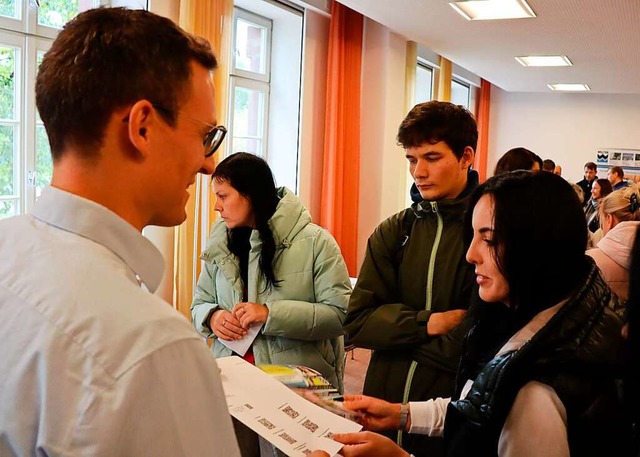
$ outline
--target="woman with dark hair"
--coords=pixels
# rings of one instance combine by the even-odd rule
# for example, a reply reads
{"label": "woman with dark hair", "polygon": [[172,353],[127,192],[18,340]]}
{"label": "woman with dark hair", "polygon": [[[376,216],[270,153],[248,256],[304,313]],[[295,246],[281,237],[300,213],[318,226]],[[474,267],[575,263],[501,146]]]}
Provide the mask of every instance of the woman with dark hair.
{"label": "woman with dark hair", "polygon": [[[598,179],[592,184],[591,197],[586,205],[585,216],[590,233],[595,233],[600,227],[598,206],[600,201],[605,197],[613,192],[612,186],[608,179]],[[601,237],[600,235],[597,240],[592,240],[595,245]]]}
{"label": "woman with dark hair", "polygon": [[[363,424],[370,430],[397,428],[433,436],[444,436],[448,456],[540,456],[623,455],[626,443],[621,410],[617,400],[615,379],[622,356],[621,322],[609,307],[614,297],[593,261],[583,253],[587,235],[582,208],[571,186],[563,179],[551,173],[533,173],[520,171],[495,176],[480,186],[471,198],[467,224],[472,235],[466,259],[475,266],[480,302],[471,307],[467,316],[471,321],[458,374],[457,397],[402,405],[362,396],[346,397],[345,406],[365,413]],[[381,435],[365,432],[357,434],[337,435],[335,439],[346,444],[342,454],[350,456],[408,456],[406,452]]]}
{"label": "woman with dark hair", "polygon": [[542,169],[543,162],[540,157],[528,149],[522,147],[518,147],[509,150],[498,160],[494,172],[494,176],[503,173],[518,170],[536,171]]}
{"label": "woman with dark hair", "polygon": [[326,230],[312,223],[310,215],[296,196],[286,188],[276,188],[271,170],[263,159],[248,153],[236,153],[223,160],[213,174],[213,187],[217,200],[214,208],[221,216],[213,225],[210,238],[202,257],[204,267],[198,281],[191,309],[193,324],[202,335],[213,339],[212,350],[217,358],[235,353],[227,346],[252,334],[257,334],[244,358],[255,364],[300,364],[317,370],[342,392],[344,353],[342,326],[351,289],[348,273],[338,245]]}

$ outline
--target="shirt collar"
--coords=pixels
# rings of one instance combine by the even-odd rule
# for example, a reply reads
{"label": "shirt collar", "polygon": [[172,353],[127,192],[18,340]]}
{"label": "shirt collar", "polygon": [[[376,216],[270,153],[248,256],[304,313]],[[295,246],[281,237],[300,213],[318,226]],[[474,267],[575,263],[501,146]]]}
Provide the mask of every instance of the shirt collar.
{"label": "shirt collar", "polygon": [[95,202],[53,187],[46,187],[37,201],[32,214],[36,219],[65,231],[70,232],[91,240],[107,248],[121,259],[145,285],[150,292],[155,292],[162,279],[164,267],[164,259],[159,250],[135,228],[109,209]]}

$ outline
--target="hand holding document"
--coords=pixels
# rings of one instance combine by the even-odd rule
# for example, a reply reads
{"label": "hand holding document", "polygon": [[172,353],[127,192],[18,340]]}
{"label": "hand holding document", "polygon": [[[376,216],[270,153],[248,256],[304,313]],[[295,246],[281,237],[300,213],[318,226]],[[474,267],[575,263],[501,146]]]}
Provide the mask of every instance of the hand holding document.
{"label": "hand holding document", "polygon": [[335,433],[350,433],[360,431],[362,427],[356,423],[334,414],[306,400],[263,371],[238,357],[219,358],[217,362],[221,370],[222,381],[230,414],[270,442],[283,452],[289,456],[302,457],[315,450],[322,450],[334,456],[343,445],[330,439]]}
{"label": "hand holding document", "polygon": [[218,341],[227,347],[240,356],[244,356],[248,350],[259,333],[263,325],[264,324],[259,323],[251,324],[247,330],[247,334],[241,339],[237,340],[226,340],[219,337]]}

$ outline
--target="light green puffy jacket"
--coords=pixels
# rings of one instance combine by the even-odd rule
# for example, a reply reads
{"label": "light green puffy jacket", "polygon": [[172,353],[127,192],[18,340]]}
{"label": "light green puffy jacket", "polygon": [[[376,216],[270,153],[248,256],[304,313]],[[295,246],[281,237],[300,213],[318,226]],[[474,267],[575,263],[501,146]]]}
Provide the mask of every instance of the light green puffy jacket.
{"label": "light green puffy jacket", "polygon": [[[342,392],[344,363],[343,323],[351,291],[347,269],[337,243],[326,230],[312,223],[310,215],[296,196],[286,188],[279,188],[280,201],[269,223],[276,245],[276,254],[274,260],[274,273],[280,287],[265,289],[265,282],[259,270],[261,239],[257,230],[251,233],[247,293],[249,302],[264,303],[269,309],[269,315],[261,332],[253,343],[253,352],[257,364],[300,364],[317,370]],[[242,283],[238,258],[229,251],[226,225],[221,219],[214,223],[206,249],[201,257],[205,265],[197,283],[194,300],[191,306],[192,320],[196,328],[202,335],[214,339],[212,349],[216,357],[230,356],[232,352],[219,341],[206,324],[211,314],[220,308],[230,310],[242,300]]]}

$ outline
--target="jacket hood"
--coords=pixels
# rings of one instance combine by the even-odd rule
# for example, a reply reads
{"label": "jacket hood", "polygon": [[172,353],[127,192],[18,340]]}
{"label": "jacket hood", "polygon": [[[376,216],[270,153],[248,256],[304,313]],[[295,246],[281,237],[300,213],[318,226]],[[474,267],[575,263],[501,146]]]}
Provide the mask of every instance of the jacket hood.
{"label": "jacket hood", "polygon": [[614,227],[600,240],[597,246],[602,252],[612,259],[615,263],[628,270],[631,265],[631,252],[637,231],[640,226],[640,222],[636,221],[625,221],[618,224]]}
{"label": "jacket hood", "polygon": [[474,170],[470,170],[468,174],[467,183],[462,193],[456,198],[431,201],[423,200],[417,187],[413,184],[410,192],[414,202],[410,208],[418,218],[428,217],[429,213],[434,213],[434,205],[438,212],[447,218],[451,216],[457,219],[463,220],[468,203],[468,198],[478,185],[478,173]]}
{"label": "jacket hood", "polygon": [[[305,227],[311,222],[311,217],[309,213],[295,194],[284,186],[277,189],[277,194],[280,200],[273,215],[268,223],[272,231],[276,247],[288,245],[293,238]],[[214,222],[206,248],[201,257],[201,259],[208,261],[225,257],[231,255],[228,245],[228,230],[226,225],[222,219],[219,219]],[[253,230],[251,237],[251,241],[252,245],[260,241],[258,230]]]}

